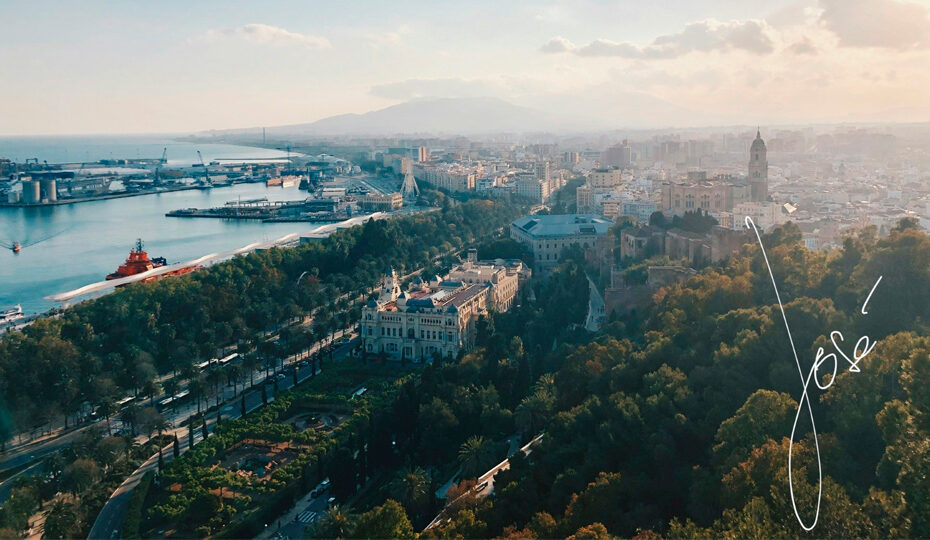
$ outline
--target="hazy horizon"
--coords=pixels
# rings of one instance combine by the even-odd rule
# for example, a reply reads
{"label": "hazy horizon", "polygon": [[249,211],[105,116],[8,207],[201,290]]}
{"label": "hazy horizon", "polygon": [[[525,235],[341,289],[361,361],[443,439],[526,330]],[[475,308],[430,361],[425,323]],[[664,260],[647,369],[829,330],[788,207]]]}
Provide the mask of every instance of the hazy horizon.
{"label": "hazy horizon", "polygon": [[930,64],[930,2],[894,0],[721,1],[652,3],[585,1],[511,5],[483,1],[464,6],[452,2],[383,4],[367,2],[308,5],[286,1],[273,10],[246,3],[82,3],[35,2],[8,6],[9,19],[17,21],[0,38],[0,59],[9,75],[0,90],[0,100],[8,106],[0,130],[3,135],[178,133],[306,123],[340,114],[365,113],[418,98],[493,96],[519,106],[562,114],[579,119],[596,118],[621,128],[750,124],[789,124],[919,122],[930,120],[930,107],[921,89],[930,79],[923,67]]}

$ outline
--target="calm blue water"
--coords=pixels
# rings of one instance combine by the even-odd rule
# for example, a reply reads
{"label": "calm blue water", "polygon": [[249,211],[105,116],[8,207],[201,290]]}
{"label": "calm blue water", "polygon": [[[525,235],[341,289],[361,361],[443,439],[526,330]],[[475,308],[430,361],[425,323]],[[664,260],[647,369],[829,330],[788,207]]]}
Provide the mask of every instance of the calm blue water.
{"label": "calm blue water", "polygon": [[[206,254],[234,249],[256,241],[271,240],[289,233],[308,231],[319,224],[299,223],[266,224],[251,221],[169,218],[163,214],[177,208],[218,206],[231,200],[264,197],[274,200],[299,200],[307,196],[296,188],[266,187],[262,184],[242,184],[236,186],[158,194],[43,208],[0,208],[0,242],[10,243],[14,240],[26,243],[58,233],[55,237],[24,249],[17,255],[6,249],[0,249],[0,309],[21,303],[27,313],[44,311],[55,304],[43,299],[48,295],[69,290],[101,280],[123,262],[137,238],[143,238],[149,256],[164,256],[170,263],[192,259]],[[9,149],[16,148],[52,163],[115,157],[159,157],[167,141],[140,137],[86,137],[46,138],[16,140],[0,139],[0,156],[17,156]],[[280,152],[226,145],[176,145],[177,159],[189,160],[199,147],[206,158],[280,157]],[[123,141],[108,148],[107,140]],[[169,160],[173,159],[173,150],[169,147]]]}
{"label": "calm blue water", "polygon": [[285,157],[287,152],[258,148],[221,144],[195,144],[173,141],[170,136],[148,135],[120,135],[116,136],[46,136],[24,137],[0,137],[0,158],[7,158],[20,163],[28,159],[37,158],[41,164],[44,160],[50,164],[98,161],[102,159],[147,158],[156,159],[161,157],[163,150],[167,148],[168,166],[188,166],[198,162],[197,150],[201,151],[205,161],[223,158],[266,158]]}

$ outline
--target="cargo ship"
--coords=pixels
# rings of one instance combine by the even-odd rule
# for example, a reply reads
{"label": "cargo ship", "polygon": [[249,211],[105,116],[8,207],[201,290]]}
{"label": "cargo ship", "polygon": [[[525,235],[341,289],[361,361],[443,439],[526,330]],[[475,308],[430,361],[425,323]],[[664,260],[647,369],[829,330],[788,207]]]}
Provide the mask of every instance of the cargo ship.
{"label": "cargo ship", "polygon": [[[147,253],[143,248],[142,240],[138,238],[135,248],[130,251],[129,257],[125,260],[124,264],[120,265],[116,271],[106,276],[106,280],[115,280],[143,273],[167,265],[166,259],[162,257],[150,258]],[[162,277],[182,275],[193,271],[201,267],[199,266],[193,266],[176,269],[172,271],[142,279],[142,283],[156,280]]]}

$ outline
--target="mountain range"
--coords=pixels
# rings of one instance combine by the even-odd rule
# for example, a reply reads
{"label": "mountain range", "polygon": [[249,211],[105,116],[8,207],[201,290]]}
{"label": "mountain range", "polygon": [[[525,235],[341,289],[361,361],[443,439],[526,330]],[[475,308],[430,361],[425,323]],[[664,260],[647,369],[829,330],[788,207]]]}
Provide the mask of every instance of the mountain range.
{"label": "mountain range", "polygon": [[[567,132],[587,132],[623,128],[668,125],[672,119],[686,111],[651,96],[633,93],[606,93],[581,98],[557,95],[535,100],[531,106],[518,105],[493,97],[422,98],[359,114],[353,113],[327,117],[313,122],[269,127],[265,128],[268,135],[333,136],[441,135],[470,135],[504,133]],[[212,130],[206,133],[214,135],[235,135],[254,134],[263,128]]]}

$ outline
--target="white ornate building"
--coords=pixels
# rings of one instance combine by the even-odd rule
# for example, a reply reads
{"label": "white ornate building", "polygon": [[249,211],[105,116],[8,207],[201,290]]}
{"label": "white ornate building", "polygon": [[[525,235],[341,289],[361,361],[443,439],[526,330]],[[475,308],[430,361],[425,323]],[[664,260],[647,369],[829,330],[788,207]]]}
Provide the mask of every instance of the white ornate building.
{"label": "white ornate building", "polygon": [[506,311],[511,307],[519,287],[520,277],[524,270],[515,260],[500,265],[477,261],[476,253],[470,252],[468,261],[451,271],[446,278],[436,278],[428,283],[417,281],[405,291],[401,290],[397,274],[393,269],[384,276],[379,298],[371,301],[363,308],[360,329],[363,352],[370,355],[383,354],[392,359],[427,360],[437,355],[448,358],[455,357],[461,350],[470,351],[475,344],[477,319],[489,311]]}

